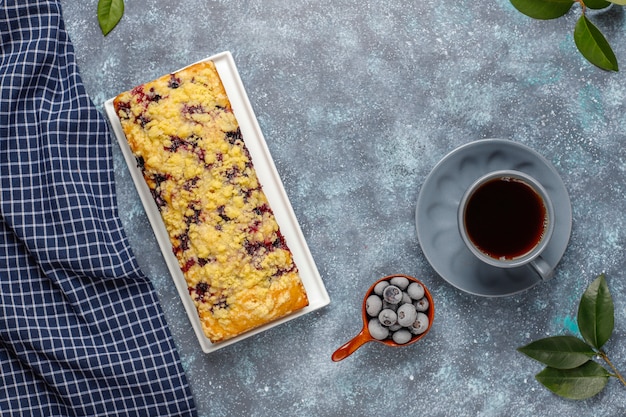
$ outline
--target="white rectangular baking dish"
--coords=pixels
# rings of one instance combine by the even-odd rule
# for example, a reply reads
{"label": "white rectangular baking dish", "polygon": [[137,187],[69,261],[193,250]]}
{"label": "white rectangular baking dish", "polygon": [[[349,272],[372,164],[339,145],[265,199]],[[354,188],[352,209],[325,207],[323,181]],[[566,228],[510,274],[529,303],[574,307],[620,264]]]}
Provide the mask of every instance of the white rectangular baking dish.
{"label": "white rectangular baking dish", "polygon": [[203,333],[197,311],[189,294],[185,280],[176,258],[172,251],[172,245],[157,207],[127,142],[120,123],[113,106],[113,98],[106,101],[104,107],[119,144],[167,265],[203,351],[209,353],[321,308],[329,304],[330,299],[303,235],[272,158],[230,52],[223,52],[207,58],[201,61],[213,61],[224,86],[239,124],[243,138],[251,156],[258,177],[286,241],[293,254],[309,299],[309,305],[303,309],[288,316],[252,330],[244,334],[220,343],[212,343]]}

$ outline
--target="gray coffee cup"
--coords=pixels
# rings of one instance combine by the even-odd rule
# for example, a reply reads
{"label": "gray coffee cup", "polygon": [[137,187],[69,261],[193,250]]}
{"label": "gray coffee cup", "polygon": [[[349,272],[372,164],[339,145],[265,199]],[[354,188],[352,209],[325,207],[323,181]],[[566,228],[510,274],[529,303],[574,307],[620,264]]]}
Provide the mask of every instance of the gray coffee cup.
{"label": "gray coffee cup", "polygon": [[458,219],[459,231],[466,246],[481,262],[500,268],[511,268],[529,265],[543,281],[553,277],[555,270],[540,256],[549,242],[554,229],[554,209],[548,194],[542,185],[530,175],[516,170],[501,170],[491,172],[477,179],[463,194],[458,210]]}

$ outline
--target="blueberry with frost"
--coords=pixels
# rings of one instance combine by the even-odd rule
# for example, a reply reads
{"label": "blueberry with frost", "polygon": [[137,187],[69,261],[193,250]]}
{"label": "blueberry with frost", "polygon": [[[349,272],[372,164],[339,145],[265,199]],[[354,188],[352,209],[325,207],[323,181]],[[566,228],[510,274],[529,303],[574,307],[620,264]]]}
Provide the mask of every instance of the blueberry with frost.
{"label": "blueberry with frost", "polygon": [[402,329],[403,326],[402,326],[396,322],[396,323],[388,327],[391,332],[394,332],[398,330]]}
{"label": "blueberry with frost", "polygon": [[396,311],[399,306],[399,302],[398,304],[393,304],[383,300],[383,304],[382,308],[385,309],[390,309],[394,311]]}
{"label": "blueberry with frost", "polygon": [[383,289],[383,297],[384,301],[386,301],[391,304],[399,304],[402,299],[402,292],[399,287],[392,285],[390,285]]}
{"label": "blueberry with frost", "polygon": [[402,298],[400,304],[404,304],[408,303],[412,304],[413,302],[413,301],[406,291],[403,291],[402,296]]}
{"label": "blueberry with frost", "polygon": [[422,285],[416,282],[412,282],[407,288],[407,292],[412,299],[414,300],[418,300],[424,297],[424,289]]}
{"label": "blueberry with frost", "polygon": [[408,343],[411,339],[412,335],[410,331],[406,329],[402,329],[393,333],[392,337],[393,341],[397,343],[398,344],[404,344]]}
{"label": "blueberry with frost", "polygon": [[415,321],[411,326],[410,329],[411,333],[418,335],[423,333],[427,330],[429,325],[429,321],[428,316],[422,312],[418,312],[417,317]]}
{"label": "blueberry with frost", "polygon": [[382,297],[383,295],[383,291],[386,287],[390,285],[388,281],[384,280],[386,281],[382,281],[375,285],[374,289],[374,293]]}
{"label": "blueberry with frost", "polygon": [[386,326],[390,326],[394,325],[397,321],[397,313],[390,309],[383,309],[380,313],[378,317],[378,319],[382,325]]}
{"label": "blueberry with frost", "polygon": [[390,279],[390,284],[396,286],[402,290],[404,290],[409,286],[409,282],[408,278],[397,276],[399,277],[394,277]]}
{"label": "blueberry with frost", "polygon": [[378,295],[372,294],[367,298],[366,303],[366,310],[367,314],[371,317],[377,317],[382,309],[382,304],[383,304],[382,300]]}
{"label": "blueberry with frost", "polygon": [[374,318],[368,321],[368,330],[371,336],[377,340],[381,340],[385,339],[389,336],[389,332],[388,328],[384,326],[380,323],[378,319]]}
{"label": "blueberry with frost", "polygon": [[404,304],[399,307],[397,311],[397,323],[404,327],[408,327],[416,321],[417,317],[417,312],[413,304]]}
{"label": "blueberry with frost", "polygon": [[429,307],[429,302],[425,297],[419,300],[414,303],[415,309],[419,312],[425,312]]}

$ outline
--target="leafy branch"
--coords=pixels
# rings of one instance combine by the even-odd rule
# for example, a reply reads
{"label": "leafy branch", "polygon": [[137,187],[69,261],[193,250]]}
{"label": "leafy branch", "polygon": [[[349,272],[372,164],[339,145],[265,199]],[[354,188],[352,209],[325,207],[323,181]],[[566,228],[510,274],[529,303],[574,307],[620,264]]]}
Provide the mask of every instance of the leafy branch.
{"label": "leafy branch", "polygon": [[[610,377],[615,377],[626,387],[626,381],[611,362],[601,347],[609,340],[614,328],[614,304],[604,275],[599,275],[587,288],[580,301],[577,318],[580,333],[583,338],[567,335],[550,337],[538,340],[519,348],[518,351],[546,365],[545,369],[536,375],[536,379],[549,390],[560,396],[571,399],[586,399],[598,394],[607,384]],[[603,360],[610,368],[612,373],[592,359],[599,359]]]}
{"label": "leafy branch", "polygon": [[124,13],[124,0],[98,0],[97,18],[102,32],[105,37],[118,23],[121,19]]}
{"label": "leafy branch", "polygon": [[567,14],[574,4],[578,3],[582,9],[582,13],[574,28],[574,41],[579,52],[591,63],[604,70],[619,71],[617,59],[608,41],[598,28],[591,22],[587,16],[588,9],[603,9],[613,5],[626,5],[626,0],[510,0],[511,4],[520,12],[532,18],[545,20],[558,18]]}

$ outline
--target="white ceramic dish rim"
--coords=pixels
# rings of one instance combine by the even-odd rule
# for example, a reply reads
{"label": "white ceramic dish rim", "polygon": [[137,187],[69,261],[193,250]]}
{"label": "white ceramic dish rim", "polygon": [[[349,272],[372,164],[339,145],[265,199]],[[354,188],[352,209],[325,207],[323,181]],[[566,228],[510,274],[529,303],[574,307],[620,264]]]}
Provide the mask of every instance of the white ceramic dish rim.
{"label": "white ceramic dish rim", "polygon": [[168,268],[203,352],[209,353],[230,345],[319,309],[329,304],[330,299],[298,222],[272,158],[240,77],[231,53],[226,51],[195,62],[213,61],[224,86],[239,124],[244,141],[247,146],[260,182],[271,206],[284,237],[293,254],[309,299],[309,306],[288,316],[272,322],[220,343],[212,343],[203,333],[197,311],[189,294],[185,280],[176,258],[172,251],[171,243],[157,207],[127,142],[120,123],[113,106],[114,97],[106,101],[104,107],[112,128],[120,147]]}

